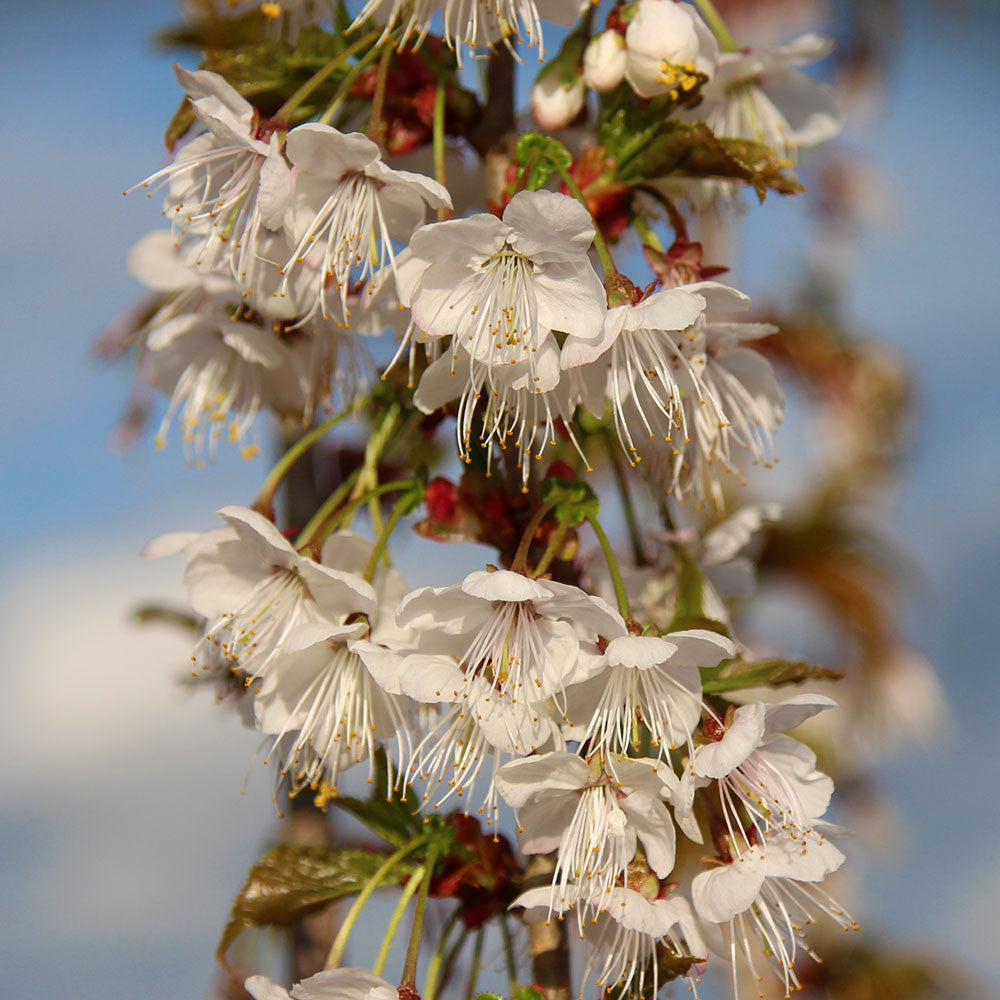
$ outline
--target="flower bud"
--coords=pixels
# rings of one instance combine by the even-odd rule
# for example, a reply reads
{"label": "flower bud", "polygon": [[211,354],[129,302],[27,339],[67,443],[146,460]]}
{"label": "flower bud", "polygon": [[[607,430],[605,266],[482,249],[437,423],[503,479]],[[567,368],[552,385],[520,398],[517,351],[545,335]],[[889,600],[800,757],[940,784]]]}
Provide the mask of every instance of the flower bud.
{"label": "flower bud", "polygon": [[624,79],[626,59],[625,39],[618,31],[607,30],[591,39],[584,53],[583,62],[584,80],[589,87],[600,93],[610,92]]}
{"label": "flower bud", "polygon": [[560,129],[570,124],[582,110],[585,101],[586,87],[582,76],[578,77],[569,85],[564,84],[557,73],[542,74],[531,89],[531,105],[534,118],[540,127],[550,130]]}

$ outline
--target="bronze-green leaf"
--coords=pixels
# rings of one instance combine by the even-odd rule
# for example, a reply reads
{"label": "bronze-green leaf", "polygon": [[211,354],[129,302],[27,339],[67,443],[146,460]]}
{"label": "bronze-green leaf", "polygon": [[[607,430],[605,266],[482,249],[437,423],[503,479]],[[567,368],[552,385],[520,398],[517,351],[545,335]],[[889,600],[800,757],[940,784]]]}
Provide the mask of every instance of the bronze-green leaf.
{"label": "bronze-green leaf", "polygon": [[[267,852],[249,871],[245,884],[234,901],[229,919],[217,947],[216,956],[224,964],[228,948],[243,931],[252,927],[293,925],[339,898],[357,894],[385,861],[385,854],[361,849],[289,845],[280,845]],[[414,870],[411,864],[401,861],[381,880],[383,885],[397,885]]]}

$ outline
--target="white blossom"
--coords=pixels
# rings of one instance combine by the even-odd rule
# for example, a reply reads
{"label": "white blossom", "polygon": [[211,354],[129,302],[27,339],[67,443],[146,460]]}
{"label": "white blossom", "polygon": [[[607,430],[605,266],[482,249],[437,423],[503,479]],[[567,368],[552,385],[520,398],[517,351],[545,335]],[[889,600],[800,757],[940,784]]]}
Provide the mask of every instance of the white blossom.
{"label": "white blossom", "polygon": [[591,38],[584,52],[583,61],[583,75],[587,86],[600,93],[610,92],[624,79],[626,63],[626,45],[624,37],[620,32],[609,29]]}
{"label": "white blossom", "polygon": [[[423,175],[389,168],[382,161],[378,145],[359,133],[344,134],[325,124],[305,123],[288,132],[285,151],[293,167],[292,194],[285,224],[294,248],[286,264],[282,292],[302,269],[308,269],[311,289],[305,317],[318,313],[327,320],[333,304],[337,319],[345,323],[351,314],[347,302],[354,287],[362,284],[384,266],[396,266],[392,239],[407,241],[424,220],[426,209],[452,206],[447,190],[435,181]],[[334,303],[328,302],[328,282],[333,282]]]}
{"label": "white blossom", "polygon": [[762,952],[775,967],[786,989],[786,996],[801,986],[794,968],[799,947],[817,958],[808,944],[806,928],[817,922],[816,913],[826,914],[846,930],[858,927],[846,911],[823,891],[818,884],[843,864],[845,856],[825,837],[816,835],[804,840],[780,834],[747,846],[729,859],[696,876],[692,883],[692,899],[697,917],[723,928],[726,952],[732,964],[734,996],[739,997],[737,977],[743,963],[760,983],[756,960]]}
{"label": "white blossom", "polygon": [[586,85],[582,76],[577,76],[569,85],[563,81],[559,72],[550,72],[540,76],[532,86],[530,97],[532,113],[537,124],[542,128],[553,131],[564,128],[573,122],[584,106],[586,94]]}
{"label": "white blossom", "polygon": [[630,21],[625,33],[626,53],[624,76],[639,96],[648,98],[671,92],[691,90],[696,84],[695,71],[710,75],[719,49],[715,37],[692,6],[686,3],[675,3],[671,0],[638,0],[636,12]]}
{"label": "white blossom", "polygon": [[255,1000],[332,1000],[399,1000],[399,990],[385,980],[366,970],[355,968],[341,968],[323,971],[294,985],[290,991],[273,983],[269,978],[260,975],[249,977],[244,984],[247,991]]}
{"label": "white blossom", "polygon": [[262,127],[257,111],[218,74],[207,71],[191,72],[175,64],[176,76],[187,93],[196,117],[206,130],[179,150],[173,162],[141,183],[145,189],[167,183],[164,211],[182,235],[196,238],[198,249],[197,264],[213,270],[219,262],[226,262],[237,280],[253,269],[259,241],[269,230],[280,230],[287,207],[290,189],[290,172],[283,156],[277,130]]}
{"label": "white blossom", "polygon": [[603,909],[608,896],[635,857],[637,845],[641,844],[650,869],[661,879],[670,874],[675,861],[675,829],[662,798],[666,790],[658,761],[643,759],[619,760],[613,771],[595,757],[588,761],[562,750],[513,760],[499,769],[495,781],[503,799],[517,811],[520,848],[527,854],[558,852],[552,887],[552,905],[566,906],[581,898],[593,901]]}

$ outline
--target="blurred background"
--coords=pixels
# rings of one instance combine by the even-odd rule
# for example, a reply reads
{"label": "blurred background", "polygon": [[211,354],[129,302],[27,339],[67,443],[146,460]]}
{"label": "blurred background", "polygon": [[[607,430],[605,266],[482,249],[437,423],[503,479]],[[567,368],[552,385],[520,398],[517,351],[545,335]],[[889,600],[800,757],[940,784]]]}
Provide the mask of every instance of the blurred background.
{"label": "blurred background", "polygon": [[[148,600],[183,601],[179,562],[141,563],[136,554],[149,538],[166,530],[212,527],[214,509],[253,498],[268,464],[225,453],[205,471],[186,466],[178,446],[157,454],[147,440],[122,455],[110,439],[129,392],[128,371],[102,368],[91,348],[96,335],[140,291],[124,270],[124,255],[137,238],[161,223],[158,202],[120,193],[163,163],[162,130],[180,99],[167,54],[150,44],[152,33],[176,18],[171,0],[90,4],[37,0],[5,9],[0,55],[8,101],[0,182],[4,228],[0,290],[5,307],[2,366],[0,596],[0,790],[1,906],[0,966],[7,995],[98,1000],[204,997],[214,976],[212,951],[233,894],[275,829],[270,776],[251,763],[258,740],[204,694],[193,696],[176,683],[189,651],[185,634],[131,624],[129,610]],[[871,518],[913,562],[902,593],[901,632],[937,669],[945,695],[926,687],[912,740],[880,758],[852,853],[854,914],[881,938],[912,952],[940,955],[957,975],[1000,988],[997,909],[1000,904],[1000,678],[991,628],[1000,591],[1000,371],[997,166],[1000,138],[995,116],[1000,9],[988,0],[947,5],[909,0],[896,5],[900,21],[874,22],[886,84],[860,90],[840,146],[863,170],[854,178],[853,217],[837,201],[818,227],[810,200],[771,199],[742,222],[731,281],[766,306],[802,278],[803,262],[837,272],[842,320],[877,339],[912,373],[916,395],[909,454]],[[792,657],[810,654],[814,642],[779,598],[760,612]],[[804,467],[824,428],[817,422],[777,439],[788,469]],[[796,34],[795,4],[778,4],[775,13]],[[783,490],[790,471],[763,482],[760,494]],[[411,565],[427,552],[415,541],[408,550]],[[830,177],[816,177],[816,190],[830,192]]]}

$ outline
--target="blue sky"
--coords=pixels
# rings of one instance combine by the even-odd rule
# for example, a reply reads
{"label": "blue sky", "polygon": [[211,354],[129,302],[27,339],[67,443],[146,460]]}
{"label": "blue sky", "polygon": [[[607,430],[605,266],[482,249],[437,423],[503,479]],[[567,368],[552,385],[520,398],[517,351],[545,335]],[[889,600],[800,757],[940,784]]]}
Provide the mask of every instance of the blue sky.
{"label": "blue sky", "polygon": [[[92,337],[137,292],[122,264],[129,245],[161,221],[155,203],[120,192],[161,163],[161,129],[179,99],[167,58],[145,41],[173,12],[168,2],[80,4],[41,0],[7,10],[0,51],[7,91],[0,288],[6,308],[0,447],[5,475],[0,507],[7,530],[0,541],[0,633],[3,637],[0,779],[5,805],[0,831],[6,861],[0,905],[11,908],[0,956],[10,994],[115,999],[202,996],[213,966],[210,951],[233,889],[271,831],[268,780],[257,773],[246,798],[237,794],[257,742],[204,700],[187,700],[171,687],[174,668],[185,656],[183,639],[120,627],[127,606],[158,593],[180,596],[178,564],[138,565],[133,553],[161,529],[208,526],[217,507],[251,498],[264,468],[226,455],[207,472],[187,468],[178,449],[114,454],[106,441],[128,390],[124,373],[102,370],[89,354]],[[1000,813],[996,797],[1000,680],[991,628],[1000,581],[1000,450],[996,445],[1000,367],[996,170],[1000,139],[995,123],[997,8],[979,1],[961,17],[923,3],[906,4],[908,21],[884,118],[846,138],[898,184],[899,220],[893,229],[865,237],[862,265],[848,308],[858,323],[892,342],[915,370],[921,407],[909,469],[883,511],[885,522],[922,564],[930,585],[908,597],[908,634],[940,668],[955,720],[945,741],[929,755],[906,754],[882,767],[879,780],[909,828],[909,847],[892,866],[879,859],[866,874],[866,916],[901,941],[936,944],[1000,985],[994,913],[1000,886]],[[779,286],[802,250],[801,206],[776,200],[747,218],[742,240],[754,253],[736,275],[751,294]]]}

